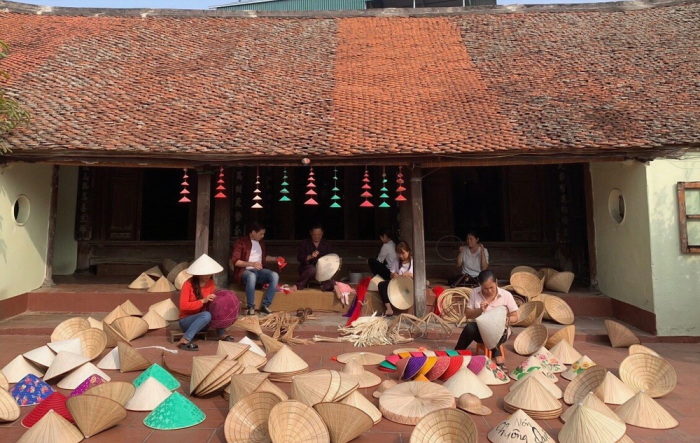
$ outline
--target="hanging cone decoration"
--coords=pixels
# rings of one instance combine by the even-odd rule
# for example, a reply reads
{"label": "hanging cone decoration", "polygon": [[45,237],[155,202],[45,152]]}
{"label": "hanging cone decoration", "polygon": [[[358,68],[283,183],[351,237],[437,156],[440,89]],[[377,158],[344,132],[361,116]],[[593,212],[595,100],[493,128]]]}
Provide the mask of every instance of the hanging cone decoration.
{"label": "hanging cone decoration", "polygon": [[519,409],[490,431],[487,436],[489,441],[493,443],[513,443],[526,441],[529,442],[554,442],[553,438],[529,416],[523,410]]}
{"label": "hanging cone decoration", "polygon": [[558,359],[561,363],[570,365],[574,363],[583,356],[566,340],[562,340],[559,342],[550,349],[550,351],[554,357]]}
{"label": "hanging cone decoration", "polygon": [[16,443],[35,443],[39,442],[64,443],[77,443],[83,440],[83,436],[77,428],[64,418],[53,410],[49,410],[40,420],[27,431],[22,436]]}
{"label": "hanging cone decoration", "polygon": [[87,394],[78,396],[67,399],[66,404],[78,427],[87,439],[88,438],[110,428],[126,418],[127,414],[126,410],[122,405],[111,399]]}
{"label": "hanging cone decoration", "polygon": [[616,409],[616,414],[626,423],[634,426],[651,429],[672,429],[680,424],[656,401],[643,391],[640,391],[632,398]]}
{"label": "hanging cone decoration", "polygon": [[14,387],[9,392],[19,407],[32,406],[41,403],[55,391],[44,381],[32,374],[28,374],[16,383]]}
{"label": "hanging cone decoration", "polygon": [[258,443],[270,441],[268,423],[270,412],[275,405],[280,402],[280,399],[271,393],[263,392],[257,392],[251,394],[235,405],[230,410],[226,418],[224,425],[224,431],[227,442],[236,443]]}
{"label": "hanging cone decoration", "polygon": [[390,196],[386,193],[388,192],[387,185],[388,179],[387,181],[385,167],[383,167],[382,178],[382,187],[380,190],[381,193],[380,198],[383,202],[378,206],[381,208],[389,208],[390,206],[386,201],[389,197]]}
{"label": "hanging cone decoration", "polygon": [[282,188],[279,192],[283,195],[282,196],[279,200],[281,202],[289,202],[292,200],[288,197],[289,191],[287,190],[288,182],[287,183],[288,177],[286,169],[286,167],[284,170],[283,177]]}
{"label": "hanging cone decoration", "polygon": [[153,377],[149,377],[136,389],[132,398],[126,403],[125,408],[132,411],[152,411],[173,393]]}
{"label": "hanging cone decoration", "polygon": [[615,420],[622,421],[610,407],[609,407],[593,393],[589,392],[585,397],[565,411],[560,417],[563,422],[566,422],[575,411],[578,406],[582,405],[599,412],[606,416]]}
{"label": "hanging cone decoration", "polygon": [[340,208],[341,206],[338,202],[341,198],[336,194],[340,191],[337,185],[338,178],[337,175],[337,168],[334,168],[334,176],[333,178],[334,182],[334,186],[332,190],[333,194],[331,198],[332,204],[329,206],[332,208]]}
{"label": "hanging cone decoration", "polygon": [[108,398],[123,406],[132,398],[135,392],[135,388],[132,383],[120,381],[115,381],[101,384],[93,387],[84,394]]}
{"label": "hanging cone decoration", "polygon": [[81,317],[75,317],[64,321],[55,328],[51,335],[51,342],[63,341],[72,338],[77,333],[83,330],[90,328],[89,322],[85,319]]}
{"label": "hanging cone decoration", "polygon": [[223,167],[220,167],[219,178],[217,182],[218,187],[217,185],[216,191],[219,191],[218,192],[215,196],[215,198],[223,199],[227,197],[226,196],[223,192],[225,191],[225,186]]}
{"label": "hanging cone decoration", "polygon": [[110,381],[111,379],[109,376],[91,363],[86,363],[75,370],[61,380],[57,386],[62,389],[73,390],[79,387],[85,381],[96,375],[100,377],[105,381]]}
{"label": "hanging cone decoration", "polygon": [[187,174],[187,170],[185,167],[183,170],[184,173],[183,178],[183,182],[180,184],[184,187],[180,193],[183,197],[177,202],[182,203],[188,203],[192,201],[187,197],[190,193],[187,188],[188,184],[187,180],[189,177]]}
{"label": "hanging cone decoration", "polygon": [[66,420],[74,424],[74,420],[67,408],[66,405],[67,398],[62,394],[58,392],[54,392],[28,414],[21,422],[24,427],[29,428],[33,427],[37,423],[52,410]]}
{"label": "hanging cone decoration", "polygon": [[156,282],[148,274],[142,273],[127,287],[130,289],[135,289],[139,290],[148,289]]}
{"label": "hanging cone decoration", "polygon": [[595,410],[579,404],[576,409],[568,418],[565,424],[559,433],[558,437],[559,443],[582,443],[586,442],[613,443],[617,442],[622,438],[626,431],[626,427],[624,423],[609,417]]}
{"label": "hanging cone decoration", "polygon": [[4,390],[5,389],[0,389],[0,423],[13,422],[18,419],[21,413],[19,406],[10,393]]}
{"label": "hanging cone decoration", "polygon": [[404,185],[404,181],[402,171],[402,166],[399,166],[399,171],[397,175],[397,179],[396,181],[397,185],[397,189],[396,191],[398,195],[395,199],[395,201],[399,202],[403,202],[407,200],[405,198],[402,193],[407,190],[406,189],[403,185]]}
{"label": "hanging cone decoration", "polygon": [[170,373],[159,365],[155,363],[150,367],[137,378],[133,382],[134,387],[138,388],[148,377],[152,377],[158,380],[162,384],[172,391],[177,390],[180,386],[179,381],[173,377]]}
{"label": "hanging cone decoration", "polygon": [[81,383],[71,392],[70,397],[72,397],[83,394],[93,387],[107,382],[109,382],[99,375],[93,374],[87,378]]}
{"label": "hanging cone decoration", "polygon": [[24,358],[35,364],[45,367],[49,367],[53,361],[56,355],[47,345],[45,345],[27,352],[23,354]]}
{"label": "hanging cone decoration", "polygon": [[162,430],[171,430],[187,428],[202,423],[206,417],[204,413],[195,405],[181,394],[176,391],[158,405],[143,421],[146,426],[153,429]]}
{"label": "hanging cone decoration", "polygon": [[10,384],[19,382],[25,375],[31,374],[40,377],[44,376],[44,372],[38,368],[23,356],[19,355],[4,367],[2,369],[2,373]]}
{"label": "hanging cone decoration", "polygon": [[628,328],[621,324],[612,320],[606,319],[604,322],[612,347],[628,347],[635,344],[640,344],[639,338]]}
{"label": "hanging cone decoration", "polygon": [[600,386],[594,391],[595,395],[605,403],[609,404],[620,405],[624,403],[634,396],[635,393],[617,377],[609,371],[606,374],[604,379]]}
{"label": "hanging cone decoration", "polygon": [[150,367],[151,363],[146,359],[136,350],[132,346],[127,343],[119,342],[117,346],[118,354],[119,368],[121,373],[144,370]]}
{"label": "hanging cone decoration", "polygon": [[153,310],[156,312],[167,321],[177,321],[179,318],[179,309],[173,302],[170,298],[154,304],[149,307],[149,311]]}
{"label": "hanging cone decoration", "polygon": [[254,209],[259,209],[263,208],[261,204],[260,205],[260,201],[262,201],[262,197],[260,196],[261,192],[259,188],[260,184],[259,168],[260,167],[256,168],[256,180],[255,185],[254,196],[253,198],[254,204],[250,207]]}
{"label": "hanging cone decoration", "polygon": [[360,195],[366,199],[359,207],[375,207],[367,198],[372,198],[372,194],[368,191],[371,189],[369,175],[367,168],[366,167],[363,180],[363,184],[362,189],[365,191]]}
{"label": "hanging cone decoration", "polygon": [[461,397],[464,394],[472,394],[481,399],[489,398],[493,395],[493,391],[471,371],[467,368],[463,367],[454,375],[445,382],[443,386],[452,392],[453,396],[457,398]]}
{"label": "hanging cone decoration", "polygon": [[151,330],[160,329],[168,326],[168,322],[159,314],[154,310],[149,310],[142,318],[148,325],[148,329]]}
{"label": "hanging cone decoration", "polygon": [[119,350],[116,346],[114,349],[107,354],[98,362],[97,367],[104,370],[120,370]]}
{"label": "hanging cone decoration", "polygon": [[363,411],[352,406],[340,403],[332,402],[326,402],[317,404],[313,407],[320,416],[327,427],[329,432],[331,441],[335,443],[346,443],[358,437],[368,431],[374,424],[372,418]]}
{"label": "hanging cone decoration", "polygon": [[[310,170],[308,180],[307,188],[311,189],[315,187],[315,183],[314,185],[315,180],[314,176],[313,167],[311,167]],[[304,205],[308,205],[313,206],[318,205],[317,201],[314,200],[313,196],[310,196],[308,200],[304,202]],[[309,195],[308,193],[307,191],[307,195]]]}

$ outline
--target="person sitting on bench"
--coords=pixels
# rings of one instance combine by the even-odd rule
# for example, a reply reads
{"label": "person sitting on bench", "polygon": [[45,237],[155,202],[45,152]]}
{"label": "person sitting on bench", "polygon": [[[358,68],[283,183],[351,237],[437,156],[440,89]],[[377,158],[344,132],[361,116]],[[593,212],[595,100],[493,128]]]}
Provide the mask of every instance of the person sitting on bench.
{"label": "person sitting on bench", "polygon": [[[207,330],[212,319],[211,313],[204,309],[205,305],[213,301],[216,297],[214,293],[216,288],[212,275],[223,271],[223,267],[207,255],[203,254],[185,271],[193,276],[182,285],[180,297],[180,304],[179,325],[184,334],[178,343],[178,348],[189,351],[197,351],[198,347],[193,341],[194,337],[198,332]],[[221,328],[216,330],[219,340],[234,341],[233,336],[225,336],[226,328]]]}
{"label": "person sitting on bench", "polygon": [[474,231],[470,231],[467,236],[467,246],[460,247],[460,252],[457,258],[457,265],[461,267],[462,274],[448,278],[448,283],[450,287],[465,286],[478,286],[477,277],[481,271],[487,270],[489,262],[489,256],[488,251],[483,245],[479,243],[479,237]]}
{"label": "person sitting on bench", "polygon": [[273,313],[269,307],[273,301],[279,281],[279,274],[265,267],[265,261],[276,261],[277,257],[267,256],[264,240],[266,229],[260,222],[252,222],[247,236],[239,238],[235,243],[233,249],[232,262],[234,266],[234,281],[245,285],[247,304],[247,315],[255,315],[255,289],[257,284],[268,284],[265,294],[260,307],[260,312],[267,314]]}
{"label": "person sitting on bench", "polygon": [[379,232],[379,238],[383,244],[377,258],[368,258],[367,263],[373,274],[381,276],[385,280],[389,280],[391,277],[391,269],[393,264],[397,257],[396,250],[395,252],[396,245],[392,239],[390,228],[382,228]]}
{"label": "person sitting on bench", "polygon": [[[308,286],[310,280],[314,279],[316,275],[316,264],[320,258],[331,253],[331,244],[327,240],[323,238],[323,227],[319,222],[311,226],[310,237],[302,241],[299,246],[297,258],[300,264],[298,271],[299,273],[299,278],[296,284],[292,287],[293,291],[297,289],[301,290]],[[320,282],[322,291],[326,292],[334,290],[335,280],[331,280]]]}
{"label": "person sitting on bench", "polygon": [[413,278],[413,267],[412,252],[409,246],[405,241],[401,241],[396,245],[395,250],[397,258],[393,263],[390,273],[390,278],[378,284],[378,291],[382,301],[385,306],[385,316],[393,316],[393,310],[388,295],[388,287],[391,279],[402,276]]}
{"label": "person sitting on bench", "polygon": [[[474,289],[470,297],[465,314],[468,319],[474,319],[484,312],[499,306],[505,306],[508,310],[506,326],[502,337],[494,349],[491,350],[493,356],[497,365],[506,372],[503,355],[501,354],[500,346],[509,338],[511,331],[508,323],[517,321],[517,313],[518,307],[512,295],[509,291],[498,287],[498,282],[493,272],[488,269],[479,273],[477,279],[480,286]],[[455,350],[465,350],[471,345],[472,341],[483,342],[476,322],[470,321],[466,325],[460,335]]]}

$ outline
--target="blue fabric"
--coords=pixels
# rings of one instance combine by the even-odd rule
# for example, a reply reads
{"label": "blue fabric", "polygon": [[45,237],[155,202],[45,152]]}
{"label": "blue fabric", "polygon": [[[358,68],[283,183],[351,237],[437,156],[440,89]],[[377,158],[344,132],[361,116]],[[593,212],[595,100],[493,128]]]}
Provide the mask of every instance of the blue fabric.
{"label": "blue fabric", "polygon": [[[188,342],[192,341],[194,337],[198,332],[207,330],[212,319],[211,313],[207,311],[202,311],[202,312],[189,316],[179,320],[180,329],[185,332],[184,337]],[[216,329],[216,331],[219,336],[223,336],[225,332],[225,328]]]}
{"label": "blue fabric", "polygon": [[264,268],[259,270],[253,269],[246,270],[243,274],[241,281],[245,285],[247,304],[248,308],[255,308],[255,288],[258,284],[262,285],[267,283],[269,286],[266,290],[262,305],[266,307],[269,307],[273,300],[276,292],[279,280],[279,275],[275,272]]}
{"label": "blue fabric", "polygon": [[10,391],[10,393],[19,406],[30,406],[39,404],[54,392],[52,388],[45,382],[33,374],[28,374],[19,381]]}

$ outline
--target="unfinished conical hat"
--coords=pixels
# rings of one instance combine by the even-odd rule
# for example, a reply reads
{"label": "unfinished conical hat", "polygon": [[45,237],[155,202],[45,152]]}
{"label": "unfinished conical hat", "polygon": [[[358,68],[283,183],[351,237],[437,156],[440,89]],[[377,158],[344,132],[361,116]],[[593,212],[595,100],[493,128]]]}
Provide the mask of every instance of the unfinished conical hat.
{"label": "unfinished conical hat", "polygon": [[172,300],[168,298],[152,305],[149,307],[149,311],[152,310],[156,312],[167,321],[177,321],[179,318],[179,309]]}
{"label": "unfinished conical hat", "polygon": [[604,402],[608,404],[621,405],[634,396],[635,393],[617,377],[609,371],[608,371],[601,385],[594,391],[596,396]]}
{"label": "unfinished conical hat", "polygon": [[244,336],[238,343],[243,345],[247,345],[250,347],[249,350],[254,353],[257,354],[262,357],[266,357],[266,352],[261,348],[252,340],[246,336]]}
{"label": "unfinished conical hat", "polygon": [[554,383],[544,375],[542,371],[536,370],[526,374],[519,380],[509,387],[509,391],[516,389],[522,385],[527,378],[533,377],[537,379],[556,399],[561,399],[563,396],[563,391]]}
{"label": "unfinished conical hat", "polygon": [[555,375],[544,368],[540,359],[534,356],[530,356],[509,374],[513,380],[519,380],[524,377],[524,375],[530,372],[537,370],[542,371],[544,375],[554,383],[558,382],[558,379]]}
{"label": "unfinished conical hat", "polygon": [[283,345],[281,342],[263,333],[259,334],[260,340],[265,348],[266,352],[274,353],[279,351]]}
{"label": "unfinished conical hat", "polygon": [[85,319],[81,317],[75,317],[64,321],[57,326],[51,334],[51,342],[55,342],[69,339],[78,332],[79,332],[90,327],[89,322]]}
{"label": "unfinished conical hat", "polygon": [[559,373],[563,372],[566,368],[554,355],[543,346],[532,355],[541,360],[543,368],[553,373]]}
{"label": "unfinished conical hat", "polygon": [[262,371],[269,373],[283,373],[298,372],[308,370],[308,364],[296,354],[289,347],[285,345],[270,359],[264,367]]}
{"label": "unfinished conical hat", "polygon": [[466,393],[474,394],[481,399],[484,399],[492,396],[493,394],[492,390],[471,371],[467,368],[461,368],[457,373],[447,380],[443,385],[446,388],[457,398]]}
{"label": "unfinished conical hat", "polygon": [[312,406],[323,401],[332,385],[335,387],[335,391],[330,395],[334,396],[337,392],[340,382],[340,377],[336,371],[332,371],[324,369],[308,373],[297,375],[292,378],[292,383],[291,398],[301,402],[308,406]]}
{"label": "unfinished conical hat", "polygon": [[98,396],[108,398],[118,403],[123,406],[132,398],[135,392],[135,388],[131,383],[118,381],[111,382],[100,384],[89,389],[85,394]]}
{"label": "unfinished conical hat", "polygon": [[484,406],[481,401],[475,394],[465,393],[458,398],[457,403],[457,408],[461,409],[472,414],[479,415],[489,415],[492,413],[491,409]]}
{"label": "unfinished conical hat", "polygon": [[0,423],[5,422],[12,422],[18,419],[20,415],[20,409],[18,404],[15,400],[11,394],[3,389],[0,389]]}
{"label": "unfinished conical hat", "polygon": [[626,427],[624,423],[609,417],[593,409],[579,404],[575,410],[568,418],[562,429],[559,432],[558,439],[560,443],[616,443],[623,437],[626,431]]}
{"label": "unfinished conical hat", "polygon": [[90,327],[93,328],[101,330],[103,330],[103,322],[95,319],[91,317],[88,317],[87,319],[90,324]]}
{"label": "unfinished conical hat", "polygon": [[640,344],[640,340],[638,338],[630,329],[620,323],[607,319],[604,322],[610,341],[613,347],[628,347],[634,344]]}
{"label": "unfinished conical hat", "polygon": [[62,389],[71,390],[75,389],[88,378],[93,375],[97,375],[101,377],[106,381],[111,381],[110,377],[91,363],[85,363],[62,379],[58,384],[58,387]]}
{"label": "unfinished conical hat", "polygon": [[401,310],[408,310],[414,303],[414,283],[411,278],[404,276],[400,276],[390,280],[387,290],[388,298],[392,305]]}
{"label": "unfinished conical hat", "polygon": [[668,429],[676,427],[679,423],[656,401],[643,391],[640,391],[632,398],[616,409],[616,414],[626,423],[634,426],[651,429]]}
{"label": "unfinished conical hat", "polygon": [[561,408],[561,404],[536,378],[528,377],[521,385],[507,394],[504,398],[504,402],[512,407],[535,412],[545,412],[554,411]]}
{"label": "unfinished conical hat", "polygon": [[162,261],[161,265],[163,269],[166,273],[169,273],[177,264],[178,263],[173,260],[167,258]]}
{"label": "unfinished conical hat", "polygon": [[77,443],[83,440],[84,437],[78,429],[68,421],[53,410],[49,410],[40,420],[24,433],[17,443]]}
{"label": "unfinished conical hat", "polygon": [[4,374],[0,371],[0,390],[5,390],[6,392],[9,388],[9,383],[7,379]]}
{"label": "unfinished conical hat", "polygon": [[226,357],[222,355],[214,355],[210,356],[206,356],[194,357],[192,361],[192,369],[190,381],[190,394],[195,393],[197,389],[202,382],[220,363],[226,359]]}
{"label": "unfinished conical hat", "polygon": [[562,340],[559,342],[550,349],[550,351],[554,357],[558,359],[561,363],[570,365],[574,363],[583,356],[566,340]]}
{"label": "unfinished conical hat", "polygon": [[245,316],[237,319],[232,326],[237,329],[239,329],[259,335],[263,334],[260,325],[259,318],[256,316]]}
{"label": "unfinished conical hat", "polygon": [[239,343],[233,342],[228,342],[221,340],[218,343],[216,355],[224,356],[226,358],[230,360],[234,360],[247,351],[251,347],[248,345],[244,345]]}
{"label": "unfinished conical hat", "polygon": [[192,263],[187,269],[187,273],[194,275],[200,276],[211,275],[217,274],[223,271],[223,267],[213,259],[206,254],[202,254],[199,258]]}
{"label": "unfinished conical hat", "polygon": [[113,310],[104,317],[103,322],[103,323],[110,324],[110,325],[116,320],[119,318],[125,317],[129,317],[129,314],[119,305]]}
{"label": "unfinished conical hat", "polygon": [[148,289],[156,282],[150,276],[145,273],[141,273],[128,287],[130,289],[135,289],[139,290]]}
{"label": "unfinished conical hat", "polygon": [[56,355],[47,345],[45,345],[27,352],[23,354],[26,359],[35,364],[46,367],[49,367],[53,361]]}
{"label": "unfinished conical hat", "polygon": [[382,393],[398,384],[396,381],[392,380],[385,380],[380,383],[380,384],[376,391],[372,394],[374,398],[379,398],[382,394]]}
{"label": "unfinished conical hat", "polygon": [[457,409],[442,409],[428,414],[419,421],[412,432],[409,443],[478,443],[478,432],[475,424],[469,415],[461,410]]}
{"label": "unfinished conical hat", "polygon": [[143,421],[146,426],[153,429],[164,430],[170,430],[186,428],[202,423],[206,417],[204,413],[195,405],[181,394],[176,391],[158,405]]}
{"label": "unfinished conical hat", "polygon": [[19,355],[2,368],[2,373],[10,384],[19,382],[25,375],[32,374],[41,377],[45,374],[43,371],[33,364],[23,356]]}
{"label": "unfinished conical hat", "polygon": [[168,272],[167,277],[168,281],[172,283],[174,283],[176,278],[179,274],[187,269],[188,265],[189,265],[188,262],[182,262],[180,263],[179,263]]}
{"label": "unfinished conical hat", "polygon": [[570,383],[566,387],[563,398],[566,403],[571,405],[580,402],[588,392],[593,392],[598,388],[605,378],[606,370],[604,367],[596,365],[585,370]]}
{"label": "unfinished conical hat", "polygon": [[148,377],[135,391],[133,397],[126,403],[125,408],[132,411],[151,411],[172,394],[172,392],[153,377]]}
{"label": "unfinished conical hat", "polygon": [[108,353],[98,362],[97,367],[104,370],[120,370],[119,352],[119,348],[115,348]]}
{"label": "unfinished conical hat", "polygon": [[110,428],[126,418],[127,414],[126,410],[122,405],[111,399],[86,393],[82,395],[69,398],[66,404],[78,427],[86,438],[91,437],[105,430]]}
{"label": "unfinished conical hat", "polygon": [[271,393],[263,392],[255,392],[247,396],[231,408],[226,418],[224,425],[225,438],[228,443],[269,443],[270,439],[268,427],[268,422],[271,410],[276,404],[280,402],[280,399]]}
{"label": "unfinished conical hat", "polygon": [[374,423],[377,424],[381,421],[382,417],[381,413],[372,402],[367,399],[363,394],[356,390],[346,397],[340,401],[340,403],[347,404],[355,407],[363,411],[370,416]]}
{"label": "unfinished conical hat", "polygon": [[151,363],[146,359],[136,350],[128,344],[123,342],[119,342],[117,347],[118,355],[119,369],[121,373],[145,370],[149,368]]}
{"label": "unfinished conical hat", "polygon": [[145,371],[137,378],[133,381],[133,385],[137,387],[149,377],[152,377],[158,380],[162,384],[172,391],[177,390],[180,386],[180,382],[166,370],[159,365],[155,363]]}
{"label": "unfinished conical hat", "polygon": [[546,344],[548,334],[547,329],[543,324],[533,324],[517,335],[513,345],[516,352],[521,355],[531,355]]}
{"label": "unfinished conical hat", "polygon": [[143,335],[147,332],[149,328],[148,323],[141,318],[137,317],[128,317],[123,317],[116,320],[110,325],[125,338],[130,341]]}
{"label": "unfinished conical hat", "polygon": [[502,337],[506,328],[507,308],[504,306],[498,306],[483,313],[475,319],[484,344],[487,349],[494,349]]}
{"label": "unfinished conical hat", "polygon": [[148,325],[148,329],[151,330],[160,329],[168,326],[168,322],[157,312],[153,310],[149,310],[142,318]]}
{"label": "unfinished conical hat", "polygon": [[415,382],[405,382],[397,385],[385,391],[379,399],[379,408],[385,418],[397,423],[413,425],[418,423],[425,415],[436,410],[447,408],[454,408],[456,404],[455,398],[451,392],[445,387],[435,383]]}
{"label": "unfinished conical hat", "polygon": [[634,354],[625,358],[620,365],[619,371],[620,377],[624,383],[634,391],[644,390],[647,394],[653,398],[661,397],[669,393],[675,388],[677,381],[677,376],[675,371],[671,365],[664,359],[647,354]]}
{"label": "unfinished conical hat", "polygon": [[56,356],[54,360],[47,370],[43,380],[47,381],[59,376],[67,373],[90,361],[88,358],[81,355],[65,351],[61,351]]}
{"label": "unfinished conical hat", "polygon": [[175,287],[177,290],[181,290],[185,282],[191,278],[192,278],[192,275],[188,273],[187,272],[186,270],[182,270],[177,275],[173,283]]}
{"label": "unfinished conical hat", "polygon": [[237,360],[241,365],[246,366],[252,366],[258,369],[262,367],[267,363],[267,359],[255,353],[249,350],[239,356]]}
{"label": "unfinished conical hat", "polygon": [[158,279],[148,290],[148,292],[153,293],[162,293],[173,292],[177,290],[170,281],[164,276]]}
{"label": "unfinished conical hat", "polygon": [[277,403],[270,412],[268,424],[268,429],[272,442],[279,443],[294,443],[298,442],[313,443],[326,443],[330,442],[330,436],[327,428],[322,419],[314,409],[300,402],[292,400]]}
{"label": "unfinished conical hat", "polygon": [[355,359],[357,363],[358,363],[364,366],[367,365],[378,365],[387,358],[380,354],[369,352],[354,352],[352,353],[348,353],[337,356],[337,361],[344,364],[349,362],[350,360]]}
{"label": "unfinished conical hat", "polygon": [[493,443],[508,443],[539,442],[543,443],[550,442],[554,442],[553,438],[529,416],[522,409],[518,409],[505,420],[492,429],[487,435],[488,439]]}
{"label": "unfinished conical hat", "polygon": [[327,427],[330,437],[331,442],[336,443],[346,443],[358,437],[368,431],[374,424],[372,418],[365,412],[353,406],[341,403],[333,402],[325,402],[317,404],[313,407],[320,416]]}
{"label": "unfinished conical hat", "polygon": [[140,316],[145,315],[129,300],[128,300],[121,304],[122,309],[123,308],[130,316]]}
{"label": "unfinished conical hat", "polygon": [[560,375],[564,378],[568,380],[572,380],[575,378],[585,370],[592,366],[597,365],[586,355],[585,355],[575,362],[565,371]]}
{"label": "unfinished conical hat", "polygon": [[105,333],[101,330],[93,328],[89,328],[76,333],[72,338],[80,340],[82,355],[91,360],[96,358],[105,350],[107,343],[107,338]]}
{"label": "unfinished conical hat", "polygon": [[351,359],[346,363],[341,372],[348,377],[357,381],[360,389],[376,386],[380,384],[381,380],[379,376],[365,370],[361,362],[356,359]]}
{"label": "unfinished conical hat", "polygon": [[634,344],[629,347],[628,351],[630,356],[631,355],[641,353],[652,355],[656,357],[662,358],[658,353],[650,348],[640,344]]}
{"label": "unfinished conical hat", "polygon": [[615,420],[622,421],[615,413],[615,412],[599,399],[593,392],[589,392],[584,398],[567,409],[560,417],[563,422],[566,422],[580,404],[597,411]]}

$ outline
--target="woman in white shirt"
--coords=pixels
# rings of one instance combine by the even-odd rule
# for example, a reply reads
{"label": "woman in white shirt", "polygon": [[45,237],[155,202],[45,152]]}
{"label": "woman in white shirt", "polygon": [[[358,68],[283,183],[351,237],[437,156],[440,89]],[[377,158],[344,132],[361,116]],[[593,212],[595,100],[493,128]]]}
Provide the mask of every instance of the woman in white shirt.
{"label": "woman in white shirt", "polygon": [[373,274],[381,276],[385,280],[389,280],[391,277],[391,268],[397,257],[395,244],[391,237],[391,230],[388,228],[382,228],[379,232],[379,239],[382,241],[383,245],[376,259],[374,258],[368,258],[367,263]]}
{"label": "woman in white shirt", "polygon": [[402,241],[396,245],[395,251],[397,255],[397,259],[393,263],[390,272],[390,278],[378,284],[378,291],[385,306],[385,316],[393,316],[393,310],[388,297],[388,292],[389,280],[401,276],[412,278],[413,276],[413,266],[412,253],[409,246],[406,242]]}
{"label": "woman in white shirt", "polygon": [[457,258],[457,265],[461,267],[461,274],[448,278],[448,284],[452,287],[468,285],[469,286],[474,286],[478,285],[477,277],[481,271],[487,270],[489,263],[489,255],[488,251],[483,245],[479,243],[479,237],[474,231],[470,231],[467,235],[467,246],[460,247],[460,253]]}

